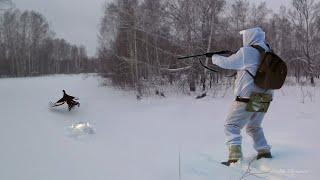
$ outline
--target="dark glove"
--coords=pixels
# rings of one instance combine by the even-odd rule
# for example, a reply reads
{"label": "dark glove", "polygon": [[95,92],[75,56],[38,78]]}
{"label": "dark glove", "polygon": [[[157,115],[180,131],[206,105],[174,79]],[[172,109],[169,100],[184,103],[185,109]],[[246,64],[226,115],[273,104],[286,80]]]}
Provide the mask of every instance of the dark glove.
{"label": "dark glove", "polygon": [[223,50],[225,51],[220,51],[215,53],[215,54],[222,55],[232,55],[233,53],[234,52],[227,50]]}
{"label": "dark glove", "polygon": [[210,53],[205,53],[205,55],[207,58],[211,58],[214,54],[217,54],[214,52],[208,52]]}

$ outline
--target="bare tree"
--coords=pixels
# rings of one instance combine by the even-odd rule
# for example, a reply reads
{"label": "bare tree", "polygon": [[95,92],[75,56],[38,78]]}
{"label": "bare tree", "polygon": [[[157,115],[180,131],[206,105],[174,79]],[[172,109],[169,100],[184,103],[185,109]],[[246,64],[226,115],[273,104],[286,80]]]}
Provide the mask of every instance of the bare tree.
{"label": "bare tree", "polygon": [[10,0],[0,0],[0,13],[4,12],[4,11],[12,9],[14,6],[13,2]]}
{"label": "bare tree", "polygon": [[[309,67],[306,57],[303,53],[301,44],[309,44],[309,54],[315,67],[312,72],[319,67],[316,57],[320,56],[316,53],[319,46],[320,17],[315,13],[315,21],[311,23],[313,28],[309,29],[309,43],[297,43],[301,41],[307,42],[307,36],[302,36],[297,32],[308,32],[297,25],[298,19],[293,22],[289,17],[286,8],[282,7],[280,13],[273,13],[267,8],[266,3],[251,4],[246,0],[235,0],[230,4],[226,4],[226,0],[160,0],[156,2],[149,0],[138,1],[124,0],[116,0],[106,5],[99,33],[99,58],[103,63],[102,69],[111,79],[114,84],[124,88],[129,87],[135,89],[140,94],[144,87],[149,87],[157,82],[175,84],[181,87],[188,87],[189,91],[194,91],[198,88],[204,91],[218,83],[226,82],[230,83],[232,79],[225,81],[224,75],[229,72],[221,69],[219,73],[212,74],[201,68],[195,58],[185,61],[175,59],[183,54],[191,54],[228,49],[235,50],[242,46],[241,36],[237,33],[243,29],[255,26],[262,26],[267,34],[267,40],[276,52],[289,63],[289,75],[294,75],[298,79],[304,75],[302,71],[309,72],[305,67]],[[203,59],[206,65],[211,66],[210,59]]]}
{"label": "bare tree", "polygon": [[267,7],[266,2],[263,2],[257,5],[254,3],[253,2],[250,12],[251,10],[249,21],[251,26],[259,26],[263,27],[266,23],[267,25],[267,17],[270,11]]}
{"label": "bare tree", "polygon": [[290,12],[291,19],[293,24],[295,28],[295,35],[297,40],[296,44],[297,48],[297,57],[295,59],[302,61],[307,64],[308,69],[306,73],[310,78],[311,84],[314,84],[314,76],[320,75],[317,69],[316,56],[319,56],[319,47],[316,47],[317,42],[315,41],[316,37],[319,37],[319,28],[317,22],[320,15],[320,3],[314,0],[293,0],[292,3],[293,8]]}
{"label": "bare tree", "polygon": [[246,24],[248,21],[249,3],[247,0],[235,0],[233,4],[232,2],[230,14],[230,19],[235,30],[238,31],[245,29],[246,25]]}
{"label": "bare tree", "polygon": [[[89,61],[84,47],[72,45],[64,40],[58,40],[54,38],[54,34],[45,17],[38,13],[33,11],[27,11],[21,12],[17,9],[5,11],[3,15],[0,15],[0,71],[0,76],[25,76],[38,75],[52,73],[76,73],[83,72],[85,68],[83,65],[95,64]],[[94,69],[93,65],[91,70]]]}

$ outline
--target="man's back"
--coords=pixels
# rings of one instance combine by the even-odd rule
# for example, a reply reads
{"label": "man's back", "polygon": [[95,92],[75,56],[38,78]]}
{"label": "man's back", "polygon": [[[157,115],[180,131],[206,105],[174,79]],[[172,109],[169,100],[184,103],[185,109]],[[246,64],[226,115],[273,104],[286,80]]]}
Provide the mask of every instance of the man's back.
{"label": "man's back", "polygon": [[[273,92],[272,90],[267,90],[259,88],[254,82],[254,81],[253,77],[249,74],[249,72],[253,75],[255,75],[260,64],[261,55],[258,50],[250,46],[246,46],[242,48],[242,52],[244,61],[243,69],[239,70],[238,69],[237,76],[235,83],[235,93],[237,96],[244,97],[250,97],[253,91],[256,92],[262,92],[270,94],[274,93]],[[266,44],[264,43],[258,43],[254,45],[258,45],[262,47],[267,51],[269,51],[270,50]]]}

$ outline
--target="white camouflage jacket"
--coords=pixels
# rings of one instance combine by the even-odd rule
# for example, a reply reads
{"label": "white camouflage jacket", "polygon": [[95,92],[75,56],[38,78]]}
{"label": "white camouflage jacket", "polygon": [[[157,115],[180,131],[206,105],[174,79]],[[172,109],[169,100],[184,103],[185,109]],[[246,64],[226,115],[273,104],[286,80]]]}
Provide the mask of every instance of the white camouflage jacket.
{"label": "white camouflage jacket", "polygon": [[262,47],[266,50],[270,50],[265,42],[265,32],[260,28],[254,28],[250,29],[244,30],[239,33],[243,35],[243,47],[239,49],[239,51],[232,55],[228,57],[217,55],[212,56],[212,63],[217,65],[222,68],[227,69],[237,70],[237,75],[235,83],[234,95],[239,96],[245,98],[250,97],[252,92],[264,92],[269,94],[273,94],[273,90],[265,90],[258,87],[254,84],[254,80],[246,70],[250,71],[254,75],[255,75],[260,63],[260,55],[259,51],[250,46],[253,45],[258,45]]}

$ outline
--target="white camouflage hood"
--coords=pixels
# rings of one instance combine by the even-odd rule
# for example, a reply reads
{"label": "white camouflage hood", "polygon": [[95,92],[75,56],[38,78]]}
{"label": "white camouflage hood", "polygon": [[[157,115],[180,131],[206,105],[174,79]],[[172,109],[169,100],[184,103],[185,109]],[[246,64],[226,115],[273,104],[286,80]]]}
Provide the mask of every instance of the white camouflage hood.
{"label": "white camouflage hood", "polygon": [[265,42],[265,33],[261,28],[257,27],[255,28],[253,28],[240,31],[240,34],[243,35],[243,46],[249,46],[255,44],[260,44]]}

